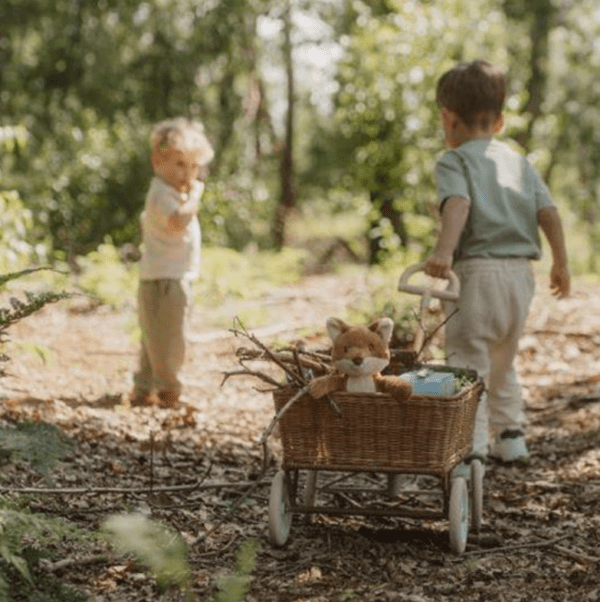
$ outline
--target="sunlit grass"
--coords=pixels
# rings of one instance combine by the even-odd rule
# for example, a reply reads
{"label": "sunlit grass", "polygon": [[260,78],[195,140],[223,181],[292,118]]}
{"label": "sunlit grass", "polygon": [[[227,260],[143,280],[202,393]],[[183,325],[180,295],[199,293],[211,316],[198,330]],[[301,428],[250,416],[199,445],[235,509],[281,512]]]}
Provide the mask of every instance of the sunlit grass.
{"label": "sunlit grass", "polygon": [[212,307],[222,306],[233,300],[245,300],[259,298],[275,287],[299,282],[303,273],[303,265],[307,255],[304,250],[286,248],[279,253],[252,251],[241,253],[227,248],[213,248],[203,250],[201,276],[194,286],[196,302],[202,305]]}

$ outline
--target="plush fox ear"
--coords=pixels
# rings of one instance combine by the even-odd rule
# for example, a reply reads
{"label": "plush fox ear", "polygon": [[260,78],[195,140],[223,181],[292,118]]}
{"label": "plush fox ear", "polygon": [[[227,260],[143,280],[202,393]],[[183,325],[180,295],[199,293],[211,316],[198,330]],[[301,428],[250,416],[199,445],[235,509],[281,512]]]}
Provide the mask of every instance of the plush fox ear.
{"label": "plush fox ear", "polygon": [[387,317],[383,317],[369,325],[369,329],[377,334],[383,340],[386,345],[390,342],[392,336],[394,325],[392,320]]}
{"label": "plush fox ear", "polygon": [[327,329],[330,337],[334,342],[344,331],[348,330],[349,326],[341,320],[334,317],[329,317],[326,323]]}

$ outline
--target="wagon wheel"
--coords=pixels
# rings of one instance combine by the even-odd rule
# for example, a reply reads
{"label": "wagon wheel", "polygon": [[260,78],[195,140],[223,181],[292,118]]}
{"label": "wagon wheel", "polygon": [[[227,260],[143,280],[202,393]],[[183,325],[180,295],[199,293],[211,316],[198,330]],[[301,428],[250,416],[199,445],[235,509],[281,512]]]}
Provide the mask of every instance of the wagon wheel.
{"label": "wagon wheel", "polygon": [[303,500],[304,505],[309,506],[314,506],[315,502],[316,494],[316,488],[318,473],[315,469],[307,471],[306,480],[304,491]]}
{"label": "wagon wheel", "polygon": [[482,524],[483,508],[483,487],[484,467],[480,459],[474,459],[471,463],[471,482],[472,490],[471,494],[472,498],[472,514],[471,518],[472,522],[472,527],[475,533],[479,533]]}
{"label": "wagon wheel", "polygon": [[452,482],[449,505],[449,525],[450,547],[453,552],[457,554],[462,554],[466,547],[468,531],[469,503],[468,489],[465,478],[457,477]]}
{"label": "wagon wheel", "polygon": [[272,544],[278,546],[283,546],[286,542],[289,536],[292,520],[292,514],[290,510],[291,504],[285,471],[281,470],[276,473],[271,485],[268,513],[269,517],[269,539]]}

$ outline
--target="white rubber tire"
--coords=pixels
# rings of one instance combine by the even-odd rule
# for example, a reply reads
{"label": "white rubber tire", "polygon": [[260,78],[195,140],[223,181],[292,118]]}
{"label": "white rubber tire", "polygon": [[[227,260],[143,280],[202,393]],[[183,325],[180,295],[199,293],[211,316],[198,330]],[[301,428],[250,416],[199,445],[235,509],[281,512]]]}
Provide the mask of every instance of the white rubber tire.
{"label": "white rubber tire", "polygon": [[316,489],[318,474],[317,470],[308,470],[306,476],[306,481],[304,489],[303,501],[304,505],[309,506],[314,506],[316,497]]}
{"label": "white rubber tire", "polygon": [[269,539],[272,544],[276,546],[283,546],[287,542],[290,532],[292,521],[292,514],[290,511],[290,504],[289,493],[285,477],[285,472],[281,470],[276,473],[271,485],[268,511],[269,523]]}
{"label": "white rubber tire", "polygon": [[481,461],[475,458],[471,463],[471,525],[474,532],[479,533],[482,525],[483,517],[483,481],[485,469]]}
{"label": "white rubber tire", "polygon": [[469,497],[467,484],[465,479],[461,477],[456,477],[452,482],[449,504],[449,529],[450,547],[453,553],[460,555],[465,551],[467,541],[469,522]]}

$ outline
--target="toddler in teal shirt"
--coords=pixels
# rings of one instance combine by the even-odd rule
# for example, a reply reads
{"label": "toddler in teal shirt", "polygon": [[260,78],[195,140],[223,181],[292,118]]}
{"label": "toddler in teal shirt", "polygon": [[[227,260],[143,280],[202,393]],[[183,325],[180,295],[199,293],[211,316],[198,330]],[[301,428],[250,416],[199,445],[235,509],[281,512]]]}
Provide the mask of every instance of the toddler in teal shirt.
{"label": "toddler in teal shirt", "polygon": [[553,260],[550,275],[550,285],[553,293],[561,297],[569,294],[570,278],[561,220],[545,185],[529,161],[505,143],[493,138],[503,127],[503,108],[506,86],[503,71],[487,62],[480,60],[453,68],[440,78],[437,88],[437,99],[446,142],[450,148],[440,159],[436,167],[436,178],[440,202],[441,228],[437,244],[425,265],[425,272],[434,277],[444,277],[452,268],[460,278],[461,290],[458,302],[445,305],[447,315],[459,308],[446,325],[446,355],[449,366],[474,368],[486,383],[486,393],[479,404],[474,431],[473,453],[484,458],[489,453],[505,461],[526,460],[529,456],[524,434],[524,404],[514,365],[519,340],[527,317],[535,286],[530,262],[541,257],[539,230],[547,237]]}

